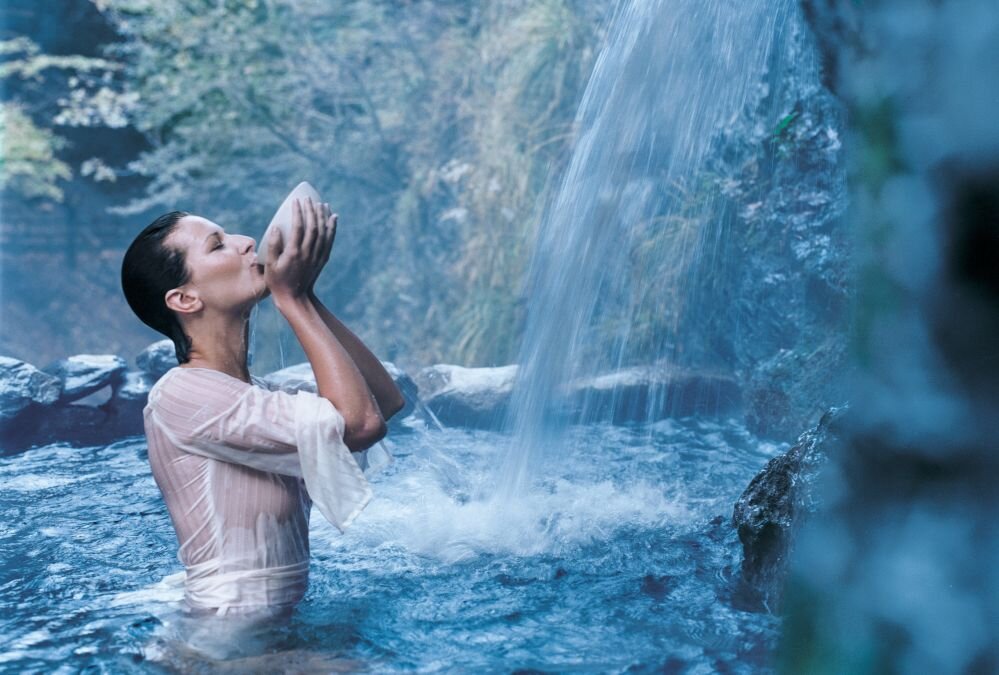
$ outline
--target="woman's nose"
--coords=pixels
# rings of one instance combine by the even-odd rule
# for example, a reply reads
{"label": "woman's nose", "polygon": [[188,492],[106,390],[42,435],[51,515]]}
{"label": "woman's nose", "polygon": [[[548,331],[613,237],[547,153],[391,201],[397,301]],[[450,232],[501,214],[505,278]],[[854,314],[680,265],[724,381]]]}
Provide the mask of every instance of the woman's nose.
{"label": "woman's nose", "polygon": [[244,254],[249,253],[255,252],[255,248],[256,244],[255,240],[251,237],[245,237],[246,241],[244,245]]}

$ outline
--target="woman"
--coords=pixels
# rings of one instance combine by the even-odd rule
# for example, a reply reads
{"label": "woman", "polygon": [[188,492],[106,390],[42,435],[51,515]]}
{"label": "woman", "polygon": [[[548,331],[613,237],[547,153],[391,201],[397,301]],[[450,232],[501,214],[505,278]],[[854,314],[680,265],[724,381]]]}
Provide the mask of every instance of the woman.
{"label": "woman", "polygon": [[[178,557],[185,566],[185,600],[191,614],[287,615],[307,588],[309,556],[308,527],[312,502],[342,532],[373,496],[353,452],[365,450],[386,435],[385,421],[403,407],[403,396],[377,358],[323,306],[313,292],[314,282],[329,257],[338,221],[325,202],[295,204],[287,242],[279,227],[272,230],[266,265],[257,260],[253,238],[227,233],[212,221],[177,210],[160,217],[140,233],[124,255],[121,284],[128,303],[142,321],[173,339],[179,365],[166,373],[152,388],[143,415],[153,476],[162,493],[179,540]],[[315,372],[318,393],[271,390],[247,369],[248,323],[252,306],[269,294],[295,332]]]}

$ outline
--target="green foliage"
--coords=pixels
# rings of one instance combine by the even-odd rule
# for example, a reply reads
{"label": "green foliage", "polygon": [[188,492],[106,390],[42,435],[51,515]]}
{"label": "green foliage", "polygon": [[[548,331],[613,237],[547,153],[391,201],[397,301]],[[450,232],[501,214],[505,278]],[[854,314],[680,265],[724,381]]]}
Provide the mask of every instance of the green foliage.
{"label": "green foliage", "polygon": [[801,108],[802,102],[798,101],[790,112],[783,116],[774,127],[766,143],[779,159],[789,159],[799,147],[799,141],[796,137],[796,131],[795,127],[800,125]]}
{"label": "green foliage", "polygon": [[59,180],[69,180],[73,175],[68,165],[55,157],[56,151],[65,145],[65,140],[48,130],[35,125],[16,103],[0,103],[0,138],[2,142],[0,153],[0,184],[6,189],[11,189],[28,198],[39,197],[61,202],[63,198],[63,191],[57,184]]}
{"label": "green foliage", "polygon": [[795,110],[782,118],[775,127],[772,133],[772,137],[775,139],[783,136],[793,122],[799,115],[799,111]]}
{"label": "green foliage", "polygon": [[699,256],[705,236],[720,215],[717,211],[720,198],[719,176],[707,169],[685,181],[662,185],[663,206],[655,216],[637,225],[631,235],[630,260],[629,268],[632,274],[628,287],[628,295],[619,301],[619,332],[625,337],[616,339],[622,343],[618,357],[623,364],[647,363],[651,358],[684,356],[672,353],[672,346],[691,342],[680,338],[681,320],[688,326],[695,324],[706,309],[695,310],[691,305],[697,302],[692,289],[707,291],[716,279],[714,274],[697,279]]}
{"label": "green foliage", "polygon": [[99,5],[127,40],[112,47],[107,56],[124,66],[124,85],[117,95],[134,126],[146,135],[154,148],[126,168],[151,179],[146,194],[117,210],[123,214],[180,208],[202,214],[229,228],[259,237],[276,204],[293,184],[308,179],[340,214],[340,233],[320,291],[362,327],[361,332],[381,354],[393,345],[416,363],[446,360],[472,365],[511,362],[523,312],[517,299],[549,170],[565,157],[577,99],[591,64],[596,17],[583,15],[566,0],[523,1],[406,3],[366,0],[338,3],[315,0],[250,0],[224,3],[169,0],[103,0]]}
{"label": "green foliage", "polygon": [[66,69],[81,73],[117,69],[118,65],[111,61],[76,55],[61,56],[44,54],[32,40],[22,36],[10,40],[0,41],[0,56],[4,57],[19,56],[0,63],[0,78],[16,76],[37,81],[43,81],[42,71],[48,68]]}
{"label": "green foliage", "polygon": [[[57,157],[58,151],[67,147],[68,142],[42,123],[34,121],[26,102],[12,99],[0,106],[0,185],[26,198],[39,198],[61,202],[65,196],[58,182],[70,180],[73,176],[71,167]],[[44,83],[43,71],[52,68],[66,70],[80,75],[96,72],[108,74],[119,66],[110,61],[74,55],[58,56],[44,54],[33,41],[24,36],[0,42],[0,56],[5,59],[0,65],[0,82],[15,77],[35,83]],[[107,106],[108,95],[104,94],[100,100]],[[64,123],[58,118],[50,121],[55,125]],[[71,81],[74,85],[81,80],[74,76]]]}

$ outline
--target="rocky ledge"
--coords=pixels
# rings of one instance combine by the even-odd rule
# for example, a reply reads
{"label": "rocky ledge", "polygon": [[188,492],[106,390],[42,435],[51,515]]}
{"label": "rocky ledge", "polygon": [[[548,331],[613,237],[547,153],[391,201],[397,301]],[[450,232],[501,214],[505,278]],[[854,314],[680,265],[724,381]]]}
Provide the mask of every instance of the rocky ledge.
{"label": "rocky ledge", "polygon": [[749,484],[734,507],[733,522],[743,547],[741,571],[743,586],[751,602],[760,604],[771,611],[776,611],[781,605],[783,587],[796,533],[806,520],[819,510],[818,480],[824,465],[843,439],[843,427],[849,406],[829,408],[815,427],[801,434],[792,448],[785,453],[770,460],[765,467]]}
{"label": "rocky ledge", "polygon": [[[171,340],[162,340],[151,344],[136,357],[134,369],[121,356],[85,354],[71,356],[40,368],[16,359],[0,356],[0,455],[8,455],[38,445],[62,441],[76,445],[101,445],[144,432],[142,414],[150,388],[165,372],[178,365]],[[578,419],[607,419],[620,423],[687,415],[737,414],[741,409],[741,394],[733,378],[721,374],[701,373],[646,366],[573,381],[560,390],[556,408]],[[406,397],[407,406],[389,421],[390,433],[409,433],[420,419],[442,425],[497,429],[505,423],[519,367],[468,368],[443,363],[423,368],[413,378],[392,363],[382,362]],[[317,392],[311,365],[303,362],[260,377],[269,384],[290,393],[301,390]]]}

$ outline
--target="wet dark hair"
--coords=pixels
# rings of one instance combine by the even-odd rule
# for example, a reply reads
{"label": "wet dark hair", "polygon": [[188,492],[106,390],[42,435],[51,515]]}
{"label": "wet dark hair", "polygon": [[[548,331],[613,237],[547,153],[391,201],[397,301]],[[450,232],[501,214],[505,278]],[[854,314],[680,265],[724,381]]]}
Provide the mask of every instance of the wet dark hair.
{"label": "wet dark hair", "polygon": [[164,298],[167,291],[187,283],[190,278],[185,252],[168,246],[164,243],[181,218],[190,214],[184,211],[172,211],[158,217],[140,233],[130,245],[123,258],[121,274],[122,289],[129,306],[141,321],[155,330],[165,335],[173,341],[178,362],[187,363],[192,340],[185,334],[177,314],[167,307]]}

